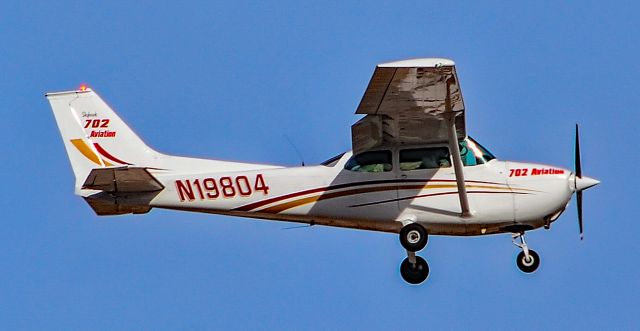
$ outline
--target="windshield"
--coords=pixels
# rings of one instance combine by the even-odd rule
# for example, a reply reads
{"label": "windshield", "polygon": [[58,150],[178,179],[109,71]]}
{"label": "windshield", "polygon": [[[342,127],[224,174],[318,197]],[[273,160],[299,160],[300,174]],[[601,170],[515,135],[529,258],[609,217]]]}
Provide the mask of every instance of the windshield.
{"label": "windshield", "polygon": [[466,139],[460,142],[460,152],[464,166],[472,166],[486,163],[496,158],[494,155],[470,137],[467,137]]}

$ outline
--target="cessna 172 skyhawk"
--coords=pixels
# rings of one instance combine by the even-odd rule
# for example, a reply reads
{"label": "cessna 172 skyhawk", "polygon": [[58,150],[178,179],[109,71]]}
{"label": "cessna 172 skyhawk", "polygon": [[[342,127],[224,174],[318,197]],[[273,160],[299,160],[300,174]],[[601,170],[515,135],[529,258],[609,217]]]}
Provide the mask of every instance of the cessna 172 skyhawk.
{"label": "cessna 172 skyhawk", "polygon": [[415,254],[426,246],[428,235],[452,235],[463,236],[512,233],[514,243],[522,250],[517,257],[517,265],[525,273],[536,271],[540,261],[538,254],[526,245],[524,232],[542,227],[548,228],[565,209],[573,193],[577,195],[578,217],[582,237],[582,191],[600,182],[581,174],[577,125],[576,130],[575,172],[547,165],[496,160],[490,152],[466,134],[465,109],[454,63],[450,60],[426,58],[386,63],[377,66],[356,112],[364,116],[352,126],[352,151],[341,154],[317,166],[289,167],[181,157],[162,154],[148,147],[94,91],[85,87],[78,90],[46,94],[54,113],[76,178],[75,193],[83,197],[98,215],[137,214],[160,208],[398,233],[408,256],[400,265],[401,276],[410,284],[419,284],[429,276],[428,262]]}

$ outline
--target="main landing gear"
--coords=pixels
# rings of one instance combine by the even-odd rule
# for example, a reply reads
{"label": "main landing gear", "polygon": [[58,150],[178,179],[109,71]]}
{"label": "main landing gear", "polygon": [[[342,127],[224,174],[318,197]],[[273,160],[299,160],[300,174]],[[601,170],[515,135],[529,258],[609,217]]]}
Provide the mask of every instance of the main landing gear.
{"label": "main landing gear", "polygon": [[[533,250],[529,249],[526,243],[525,239],[524,232],[513,235],[513,239],[512,240],[513,244],[522,249],[522,252],[519,253],[516,259],[517,267],[522,271],[526,273],[531,273],[537,270],[540,264],[540,259],[538,254]],[[520,239],[520,243],[515,242],[518,239]]]}
{"label": "main landing gear", "polygon": [[429,274],[429,266],[425,259],[415,254],[416,252],[421,250],[426,246],[428,239],[428,235],[424,227],[416,223],[409,223],[402,228],[400,232],[400,241],[403,247],[406,249],[408,257],[404,259],[400,266],[400,272],[403,278],[407,283],[414,284],[419,284],[426,280]]}

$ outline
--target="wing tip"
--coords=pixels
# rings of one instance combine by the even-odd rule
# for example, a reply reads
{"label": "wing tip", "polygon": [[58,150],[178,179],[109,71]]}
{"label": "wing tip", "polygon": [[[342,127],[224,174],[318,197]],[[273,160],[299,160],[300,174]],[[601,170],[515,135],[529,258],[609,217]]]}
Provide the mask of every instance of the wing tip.
{"label": "wing tip", "polygon": [[451,66],[455,66],[455,62],[453,60],[444,58],[416,58],[414,59],[408,59],[378,64],[378,67],[403,67],[407,68],[416,67],[432,67]]}

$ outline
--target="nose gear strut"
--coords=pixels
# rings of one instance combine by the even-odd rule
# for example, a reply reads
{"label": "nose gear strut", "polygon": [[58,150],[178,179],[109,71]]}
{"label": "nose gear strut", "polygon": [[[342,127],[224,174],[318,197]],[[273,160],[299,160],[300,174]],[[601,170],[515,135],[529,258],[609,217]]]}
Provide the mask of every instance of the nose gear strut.
{"label": "nose gear strut", "polygon": [[[512,239],[513,244],[523,250],[517,255],[516,261],[518,268],[522,271],[526,273],[531,273],[535,271],[539,267],[540,261],[539,255],[533,250],[528,248],[525,239],[525,235],[524,231],[519,233],[513,234]],[[515,242],[518,239],[520,239],[520,243]]]}

